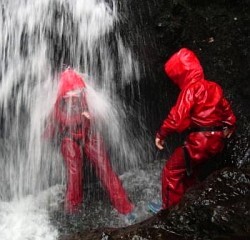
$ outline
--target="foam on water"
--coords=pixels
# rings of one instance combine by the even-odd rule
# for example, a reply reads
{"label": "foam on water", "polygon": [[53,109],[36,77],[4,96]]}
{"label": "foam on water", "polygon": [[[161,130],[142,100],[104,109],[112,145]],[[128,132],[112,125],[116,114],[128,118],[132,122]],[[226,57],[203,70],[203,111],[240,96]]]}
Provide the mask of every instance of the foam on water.
{"label": "foam on water", "polygon": [[51,225],[49,218],[48,211],[37,204],[37,199],[32,196],[27,196],[26,198],[10,201],[12,202],[0,202],[0,239],[5,240],[40,240],[44,239],[49,240],[55,240],[58,236],[58,232],[56,228]]}

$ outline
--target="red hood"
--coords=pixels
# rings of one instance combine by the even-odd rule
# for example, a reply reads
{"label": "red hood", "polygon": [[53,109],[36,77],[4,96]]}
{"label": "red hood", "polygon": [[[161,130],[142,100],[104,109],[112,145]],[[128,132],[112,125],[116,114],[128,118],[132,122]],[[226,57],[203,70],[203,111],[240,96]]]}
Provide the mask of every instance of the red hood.
{"label": "red hood", "polygon": [[57,97],[54,110],[54,114],[56,121],[60,123],[63,126],[73,126],[83,124],[82,111],[87,110],[87,106],[84,92],[82,91],[86,86],[86,85],[82,77],[78,73],[71,69],[68,69],[60,74]]}
{"label": "red hood", "polygon": [[68,69],[66,70],[60,74],[60,79],[58,89],[58,93],[57,98],[59,98],[63,96],[68,92],[73,90],[85,88],[86,86],[86,85],[82,77],[72,69]]}
{"label": "red hood", "polygon": [[178,85],[180,89],[182,89],[188,84],[191,82],[195,82],[195,81],[204,79],[203,69],[202,68],[198,59],[194,53],[188,49],[187,48],[183,48],[178,51],[178,52],[171,56],[169,60],[166,62],[164,67],[166,73],[173,82]]}

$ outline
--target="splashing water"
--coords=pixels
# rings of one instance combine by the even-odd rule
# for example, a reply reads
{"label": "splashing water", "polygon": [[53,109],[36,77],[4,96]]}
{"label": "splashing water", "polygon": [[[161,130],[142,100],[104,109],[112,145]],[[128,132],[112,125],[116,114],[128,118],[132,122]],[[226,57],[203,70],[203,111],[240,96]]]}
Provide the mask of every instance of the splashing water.
{"label": "splashing water", "polygon": [[60,192],[57,185],[49,190],[41,193],[36,197],[30,195],[17,201],[18,200],[14,200],[10,202],[0,202],[0,239],[7,240],[29,239],[36,240],[43,239],[50,240],[57,239],[58,235],[58,231],[50,224],[48,212],[45,207],[49,205],[47,202],[49,197],[53,196],[52,192]]}
{"label": "splashing water", "polygon": [[[57,84],[56,75],[63,65],[68,65],[87,75],[90,109],[94,115],[98,116],[100,129],[104,134],[110,148],[111,160],[116,169],[121,173],[130,169],[136,170],[141,163],[150,159],[151,150],[147,143],[147,133],[140,116],[137,124],[130,121],[131,117],[135,120],[133,108],[129,106],[116,94],[133,81],[137,82],[140,77],[138,64],[129,48],[125,45],[117,29],[118,17],[117,9],[114,1],[94,0],[8,0],[1,2],[0,29],[1,33],[0,44],[1,57],[0,62],[0,124],[1,128],[0,139],[0,169],[1,173],[0,178],[0,238],[4,240],[13,239],[55,239],[58,232],[49,225],[48,214],[49,210],[47,205],[40,205],[36,203],[42,192],[58,184],[64,185],[65,178],[63,162],[59,153],[48,143],[44,142],[42,135],[45,121],[55,100]],[[20,236],[11,234],[15,231],[20,232]]]}

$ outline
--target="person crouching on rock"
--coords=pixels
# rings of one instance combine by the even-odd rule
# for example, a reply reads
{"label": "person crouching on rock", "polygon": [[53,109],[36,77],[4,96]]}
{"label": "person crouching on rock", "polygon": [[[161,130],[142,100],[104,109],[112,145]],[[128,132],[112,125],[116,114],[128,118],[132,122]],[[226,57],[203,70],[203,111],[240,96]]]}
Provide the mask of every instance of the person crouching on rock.
{"label": "person crouching on rock", "polygon": [[165,72],[168,76],[181,90],[176,103],[162,124],[156,135],[155,142],[157,148],[161,150],[164,148],[164,139],[174,132],[182,133],[186,133],[186,138],[183,146],[177,147],[167,161],[162,172],[162,202],[151,202],[148,206],[151,211],[155,213],[162,209],[167,209],[179,203],[187,189],[195,184],[199,171],[199,167],[210,159],[215,156],[223,150],[226,138],[229,138],[235,130],[236,118],[229,103],[224,97],[222,88],[216,83],[204,79],[203,69],[196,55],[190,49],[183,48],[171,56],[169,60],[165,63]]}

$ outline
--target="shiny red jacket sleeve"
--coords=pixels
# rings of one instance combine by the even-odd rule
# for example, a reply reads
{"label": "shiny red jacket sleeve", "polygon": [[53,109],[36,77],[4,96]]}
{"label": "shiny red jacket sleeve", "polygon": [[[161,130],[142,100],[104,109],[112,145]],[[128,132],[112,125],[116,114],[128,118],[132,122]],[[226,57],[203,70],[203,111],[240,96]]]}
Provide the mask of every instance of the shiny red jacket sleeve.
{"label": "shiny red jacket sleeve", "polygon": [[176,104],[171,110],[167,117],[163,122],[156,136],[157,137],[161,139],[165,139],[167,135],[173,132],[181,132],[190,126],[191,120],[190,113],[191,109],[194,104],[194,100],[192,90],[191,92],[189,88],[185,90],[181,91],[177,100]]}
{"label": "shiny red jacket sleeve", "polygon": [[156,136],[161,139],[165,139],[167,135],[173,132],[181,132],[193,125],[210,126],[217,126],[223,123],[235,129],[236,118],[233,112],[229,103],[223,96],[223,92],[219,86],[208,82],[204,82],[201,84],[196,84],[191,87],[183,89],[179,96],[176,104],[171,110],[169,114],[161,126]]}

